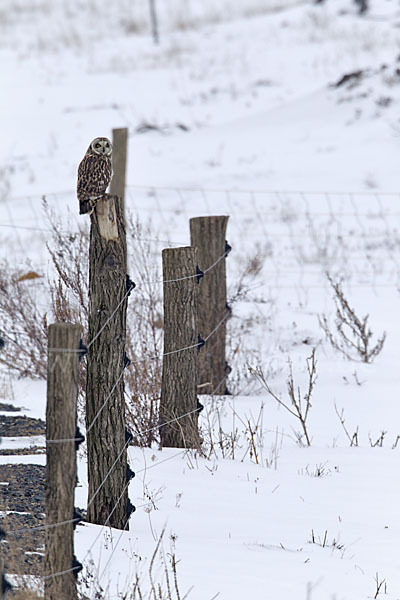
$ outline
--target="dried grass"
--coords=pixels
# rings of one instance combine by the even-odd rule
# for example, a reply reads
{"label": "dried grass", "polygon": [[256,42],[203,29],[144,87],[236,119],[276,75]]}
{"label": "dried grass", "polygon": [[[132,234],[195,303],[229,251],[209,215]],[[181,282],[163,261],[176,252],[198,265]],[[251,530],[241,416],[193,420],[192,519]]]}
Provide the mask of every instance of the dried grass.
{"label": "dried grass", "polygon": [[[88,308],[88,257],[89,235],[87,230],[82,227],[76,234],[64,233],[56,217],[44,202],[44,212],[52,233],[48,248],[52,260],[53,272],[47,279],[18,281],[30,266],[15,271],[7,260],[0,264],[0,334],[6,345],[0,355],[0,363],[4,369],[17,376],[44,380],[47,375],[47,327],[50,322],[69,322],[82,324],[84,341],[87,336]],[[157,282],[160,278],[157,265],[151,255],[149,243],[142,239],[151,237],[151,229],[130,218],[129,228],[135,248],[131,261],[132,277],[139,278],[141,282],[132,294],[128,303],[126,352],[132,364],[125,372],[125,387],[127,399],[127,424],[133,433],[134,443],[149,447],[158,437],[158,412],[161,383],[163,323],[162,316],[162,286]],[[84,408],[84,396],[86,380],[86,363],[82,361],[80,372],[78,408],[82,416]]]}

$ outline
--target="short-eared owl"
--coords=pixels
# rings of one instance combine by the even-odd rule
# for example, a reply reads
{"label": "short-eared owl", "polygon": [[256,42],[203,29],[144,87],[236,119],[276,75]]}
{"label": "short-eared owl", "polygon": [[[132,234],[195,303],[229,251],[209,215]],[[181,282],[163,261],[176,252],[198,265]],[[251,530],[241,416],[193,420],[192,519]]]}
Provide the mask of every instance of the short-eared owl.
{"label": "short-eared owl", "polygon": [[112,162],[111,158],[112,150],[112,144],[106,137],[98,137],[93,140],[90,145],[78,168],[77,194],[79,203],[80,214],[91,213],[93,210],[99,198],[103,197],[110,182],[112,177]]}

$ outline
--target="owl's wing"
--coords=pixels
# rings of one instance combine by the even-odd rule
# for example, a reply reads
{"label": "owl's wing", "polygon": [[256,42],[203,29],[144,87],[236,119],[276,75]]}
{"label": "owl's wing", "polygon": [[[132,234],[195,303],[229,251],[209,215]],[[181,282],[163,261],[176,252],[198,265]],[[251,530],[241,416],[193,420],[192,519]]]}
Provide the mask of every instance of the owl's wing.
{"label": "owl's wing", "polygon": [[84,214],[90,211],[95,206],[98,196],[104,194],[110,181],[110,167],[102,161],[101,157],[97,157],[92,155],[85,155],[78,167],[77,194],[80,208],[80,214]]}
{"label": "owl's wing", "polygon": [[109,181],[106,180],[103,166],[98,157],[88,155],[83,158],[78,168],[78,180],[77,187],[78,195],[81,193],[86,195],[104,193]]}

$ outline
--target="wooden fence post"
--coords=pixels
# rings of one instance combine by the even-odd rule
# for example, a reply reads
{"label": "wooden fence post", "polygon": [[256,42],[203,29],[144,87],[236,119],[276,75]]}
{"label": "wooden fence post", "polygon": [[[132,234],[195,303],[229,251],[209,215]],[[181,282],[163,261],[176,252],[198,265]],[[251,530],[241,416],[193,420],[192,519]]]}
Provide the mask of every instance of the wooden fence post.
{"label": "wooden fence post", "polygon": [[123,196],[125,181],[126,147],[126,130],[113,130],[113,136],[115,153],[113,160],[114,177],[110,188],[119,195],[99,200],[91,217],[90,247],[88,339],[90,343],[88,349],[86,400],[87,451],[88,457],[88,509],[87,518],[90,523],[104,524],[107,520],[111,526],[122,529],[126,526],[128,515],[128,492],[126,487],[127,467],[127,455],[125,435],[125,406],[123,373],[125,362],[126,319],[127,301],[127,251]]}
{"label": "wooden fence post", "polygon": [[[198,285],[196,276],[197,254],[196,249],[189,247],[164,249],[162,253],[163,266],[164,316],[164,348],[160,410],[160,428],[161,446],[166,447],[179,447],[198,448],[200,444],[197,426],[198,416],[197,411],[197,358],[198,350],[197,303]],[[177,417],[177,421],[169,422]],[[181,419],[187,413],[191,413]]]}
{"label": "wooden fence post", "polygon": [[13,589],[13,587],[6,578],[6,577],[3,570],[3,565],[1,561],[0,560],[0,565],[1,569],[0,574],[0,600],[4,600],[8,597],[8,593]]}
{"label": "wooden fence post", "polygon": [[155,0],[149,0],[150,6],[150,15],[152,34],[154,43],[156,44],[160,43],[159,42],[158,21]]}
{"label": "wooden fence post", "polygon": [[[191,246],[198,248],[198,261],[200,269],[206,272],[200,283],[198,306],[198,325],[201,336],[205,338],[216,328],[229,310],[227,306],[226,273],[225,257],[220,260],[226,251],[226,230],[229,216],[210,216],[208,217],[198,217],[190,219]],[[198,367],[199,372],[198,381],[198,393],[209,394],[209,393],[222,394],[226,393],[226,382],[227,368],[225,355],[226,333],[226,321],[215,332],[199,354]]]}
{"label": "wooden fence post", "polygon": [[[78,353],[81,335],[81,326],[67,323],[51,324],[48,329],[48,367],[46,421],[46,451],[47,455],[45,493],[46,524],[50,526],[55,523],[70,521],[63,525],[47,528],[45,538],[46,549],[45,562],[45,600],[77,600],[76,573],[72,570],[74,557],[73,542],[74,495],[76,481],[76,449],[73,440],[76,435],[78,383]],[[52,574],[62,573],[66,573],[52,577]]]}
{"label": "wooden fence post", "polygon": [[117,196],[122,199],[123,204],[125,200],[126,172],[127,155],[128,133],[128,128],[118,128],[112,130],[113,160],[113,175],[110,187],[110,193]]}

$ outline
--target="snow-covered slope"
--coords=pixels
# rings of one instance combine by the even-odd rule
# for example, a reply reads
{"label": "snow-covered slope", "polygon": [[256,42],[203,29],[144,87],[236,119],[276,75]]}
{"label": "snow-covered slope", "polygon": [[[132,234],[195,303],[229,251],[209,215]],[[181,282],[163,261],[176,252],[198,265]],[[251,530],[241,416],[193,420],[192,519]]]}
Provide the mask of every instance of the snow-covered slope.
{"label": "snow-covered slope", "polygon": [[[2,90],[0,94],[0,257],[8,257],[14,267],[28,260],[42,276],[48,274],[47,231],[40,200],[44,194],[67,230],[75,230],[78,219],[75,192],[76,168],[92,137],[110,134],[113,127],[129,127],[127,206],[161,238],[188,244],[188,217],[209,214],[230,214],[228,239],[234,249],[227,261],[230,292],[256,253],[264,268],[249,275],[249,294],[235,305],[229,328],[233,397],[205,398],[201,424],[204,435],[219,436],[217,410],[226,436],[236,439],[234,456],[216,450],[209,459],[173,450],[130,448],[130,461],[137,475],[128,488],[137,510],[131,519],[129,532],[107,531],[89,524],[76,528],[76,554],[111,598],[122,597],[139,573],[144,594],[150,587],[149,564],[159,536],[165,527],[163,549],[166,564],[175,546],[181,597],[193,586],[188,600],[241,599],[361,600],[400,597],[400,519],[398,507],[399,417],[399,190],[400,12],[394,0],[371,0],[371,11],[361,19],[350,0],[326,0],[325,4],[252,0],[219,3],[176,0],[159,5],[160,45],[152,44],[146,4],[121,0],[99,7],[95,3],[4,0],[0,13]],[[329,345],[317,320],[324,312],[332,324],[335,307],[326,271],[339,280],[359,317],[368,314],[375,341],[386,330],[384,349],[370,366],[345,359]],[[289,356],[295,380],[304,392],[307,384],[306,360],[316,346],[318,375],[308,421],[311,447],[301,447],[295,439],[301,424],[250,377],[248,367],[262,366],[273,391],[285,400]],[[31,417],[44,415],[45,383],[13,382],[15,399]],[[86,466],[82,458],[76,505],[86,506]],[[258,422],[257,455],[250,453],[249,434]],[[159,554],[154,564],[154,580],[166,579]],[[153,243],[154,260],[159,262],[162,244]],[[87,594],[95,599],[94,584],[88,583]]]}

